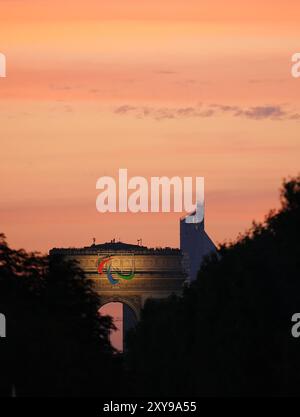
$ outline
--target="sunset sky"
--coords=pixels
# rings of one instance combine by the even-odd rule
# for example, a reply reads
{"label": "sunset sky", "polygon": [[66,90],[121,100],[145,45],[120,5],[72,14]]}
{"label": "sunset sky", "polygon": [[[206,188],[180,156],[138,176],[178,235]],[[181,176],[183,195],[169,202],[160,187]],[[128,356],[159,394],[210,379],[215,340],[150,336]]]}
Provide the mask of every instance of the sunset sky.
{"label": "sunset sky", "polygon": [[140,237],[147,246],[179,246],[179,214],[101,214],[96,211],[96,180],[103,175],[116,176],[119,168],[127,168],[130,176],[205,176],[206,230],[216,243],[234,238],[250,226],[253,219],[261,221],[268,210],[279,206],[278,192],[282,179],[299,172],[300,80],[291,77],[291,55],[300,51],[300,0],[251,0],[188,0],[116,0],[112,1],[90,0],[0,0],[0,51],[7,57],[7,78],[0,78],[1,197],[0,204],[0,231],[6,233],[10,246],[45,252],[54,247],[90,245],[94,236],[98,243],[116,238],[133,244]]}

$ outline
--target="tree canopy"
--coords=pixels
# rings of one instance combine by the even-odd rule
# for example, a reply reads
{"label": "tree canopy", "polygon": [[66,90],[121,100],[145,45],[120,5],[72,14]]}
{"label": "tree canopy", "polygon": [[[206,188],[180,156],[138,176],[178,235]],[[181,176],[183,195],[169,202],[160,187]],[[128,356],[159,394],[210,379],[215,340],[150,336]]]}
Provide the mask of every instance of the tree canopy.
{"label": "tree canopy", "polygon": [[51,258],[35,253],[27,253],[23,250],[13,250],[8,246],[3,233],[0,237],[0,307],[7,320],[7,339],[1,339],[0,366],[2,371],[0,377],[0,390],[6,393],[13,388],[18,395],[88,395],[108,392],[113,387],[109,377],[105,382],[106,377],[117,364],[113,356],[114,351],[109,340],[109,334],[114,328],[111,317],[99,315],[100,301],[99,297],[94,291],[91,281],[85,277],[83,272],[76,264],[58,257]]}
{"label": "tree canopy", "polygon": [[250,230],[233,242],[221,246],[217,254],[208,258],[199,272],[197,280],[185,290],[183,296],[161,301],[149,300],[144,309],[140,323],[128,338],[128,360],[133,379],[140,382],[138,386],[141,394],[145,392],[157,395],[234,396],[247,395],[299,395],[300,374],[299,340],[291,336],[291,316],[299,310],[300,280],[299,273],[300,251],[299,237],[300,223],[300,177],[284,181],[281,193],[281,208],[268,214],[263,223],[254,223]]}

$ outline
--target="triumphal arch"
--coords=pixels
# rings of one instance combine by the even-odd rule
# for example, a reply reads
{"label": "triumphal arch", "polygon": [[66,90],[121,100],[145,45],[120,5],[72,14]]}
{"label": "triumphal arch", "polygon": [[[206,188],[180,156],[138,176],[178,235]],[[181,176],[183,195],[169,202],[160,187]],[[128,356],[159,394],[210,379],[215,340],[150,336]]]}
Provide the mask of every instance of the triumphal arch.
{"label": "triumphal arch", "polygon": [[101,304],[104,305],[111,302],[120,302],[124,305],[123,316],[124,335],[133,324],[134,320],[139,320],[142,307],[148,298],[165,298],[172,294],[181,294],[186,276],[184,272],[181,253],[179,249],[167,248],[148,248],[144,246],[129,244],[113,241],[108,243],[96,244],[82,248],[55,248],[50,251],[50,256],[62,256],[67,260],[76,260],[85,273],[86,277],[92,280],[95,289],[100,296]]}

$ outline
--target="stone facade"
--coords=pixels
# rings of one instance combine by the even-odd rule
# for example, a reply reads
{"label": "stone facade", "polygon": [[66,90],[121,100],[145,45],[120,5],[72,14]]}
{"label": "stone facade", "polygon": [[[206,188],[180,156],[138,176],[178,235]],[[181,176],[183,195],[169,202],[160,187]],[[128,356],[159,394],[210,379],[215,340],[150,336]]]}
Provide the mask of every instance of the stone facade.
{"label": "stone facade", "polygon": [[[93,281],[95,290],[99,293],[102,305],[112,302],[121,302],[131,308],[134,312],[138,320],[139,318],[141,309],[148,298],[164,298],[172,294],[181,294],[184,282],[186,277],[183,270],[182,261],[181,250],[168,248],[162,249],[151,249],[136,245],[130,245],[119,242],[111,242],[100,245],[94,245],[80,249],[53,249],[49,252],[51,256],[62,256],[66,259],[72,260],[76,260],[85,273],[87,277]],[[109,280],[107,276],[107,271],[112,271],[112,276],[115,277],[116,271],[125,275],[134,272],[133,278],[129,280],[119,278],[119,282],[113,285]],[[109,262],[104,265],[100,274],[98,269],[99,263],[104,259],[109,259]]]}

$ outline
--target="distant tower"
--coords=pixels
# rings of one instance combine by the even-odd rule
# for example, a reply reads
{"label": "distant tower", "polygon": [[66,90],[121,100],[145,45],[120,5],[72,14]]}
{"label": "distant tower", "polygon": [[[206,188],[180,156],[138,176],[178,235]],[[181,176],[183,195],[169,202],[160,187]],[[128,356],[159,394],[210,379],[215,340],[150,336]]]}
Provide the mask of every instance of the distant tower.
{"label": "distant tower", "polygon": [[198,202],[196,211],[180,219],[180,248],[183,255],[184,266],[188,276],[188,281],[194,281],[197,277],[198,272],[202,264],[204,257],[215,251],[216,253],[216,247],[205,231],[204,226],[204,203],[199,204]]}

